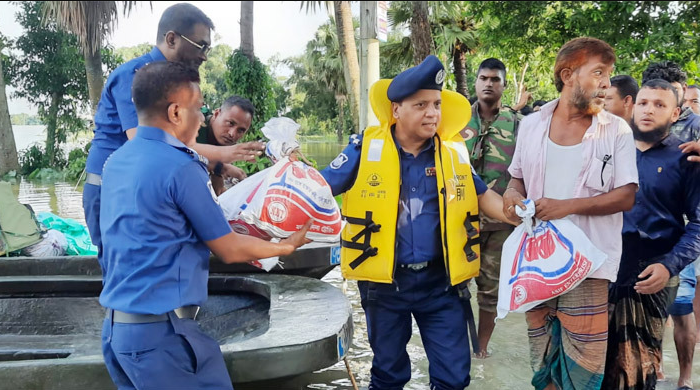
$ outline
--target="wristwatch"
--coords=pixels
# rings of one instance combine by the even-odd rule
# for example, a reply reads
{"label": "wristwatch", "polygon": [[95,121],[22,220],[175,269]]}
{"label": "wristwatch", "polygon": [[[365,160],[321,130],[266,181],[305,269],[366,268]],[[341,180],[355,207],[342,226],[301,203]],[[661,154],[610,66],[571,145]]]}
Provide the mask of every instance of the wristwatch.
{"label": "wristwatch", "polygon": [[219,161],[215,166],[214,171],[213,169],[213,174],[217,176],[221,177],[222,170],[223,166],[223,163]]}

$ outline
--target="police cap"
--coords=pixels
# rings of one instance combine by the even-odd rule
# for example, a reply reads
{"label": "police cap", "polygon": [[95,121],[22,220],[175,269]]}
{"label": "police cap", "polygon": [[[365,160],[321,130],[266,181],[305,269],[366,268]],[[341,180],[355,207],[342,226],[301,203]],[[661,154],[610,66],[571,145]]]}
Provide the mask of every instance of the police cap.
{"label": "police cap", "polygon": [[445,78],[445,72],[444,67],[440,60],[434,55],[429,55],[425,60],[418,65],[408,69],[396,76],[389,85],[387,92],[388,99],[393,102],[400,102],[418,91],[422,89],[437,90],[442,90],[443,83]]}

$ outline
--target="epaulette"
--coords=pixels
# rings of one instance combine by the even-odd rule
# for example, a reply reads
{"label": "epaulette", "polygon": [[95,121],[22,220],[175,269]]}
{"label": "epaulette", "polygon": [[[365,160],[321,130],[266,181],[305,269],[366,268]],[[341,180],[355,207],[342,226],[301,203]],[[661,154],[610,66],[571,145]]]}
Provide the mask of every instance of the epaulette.
{"label": "epaulette", "polygon": [[188,154],[206,166],[208,166],[209,161],[208,158],[203,155],[199,154],[195,151],[192,149],[188,147],[182,149]]}
{"label": "epaulette", "polygon": [[355,146],[357,148],[361,147],[362,143],[362,138],[360,135],[356,134],[352,134],[349,139],[349,144],[351,144]]}

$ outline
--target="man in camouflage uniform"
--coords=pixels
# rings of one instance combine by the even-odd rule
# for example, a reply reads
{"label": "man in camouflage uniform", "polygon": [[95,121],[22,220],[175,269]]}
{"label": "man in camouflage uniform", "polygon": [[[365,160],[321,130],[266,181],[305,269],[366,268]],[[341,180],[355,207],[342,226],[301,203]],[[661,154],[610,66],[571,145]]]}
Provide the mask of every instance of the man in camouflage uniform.
{"label": "man in camouflage uniform", "polygon": [[[517,128],[521,118],[515,109],[502,105],[501,99],[506,83],[506,67],[499,59],[490,58],[483,61],[479,67],[475,84],[477,100],[472,107],[472,118],[462,133],[470,152],[473,166],[477,173],[491,189],[502,195],[511,177],[507,170],[511,162],[516,143]],[[512,231],[512,226],[481,215],[481,264],[480,275],[476,278],[479,313],[478,338],[480,351],[476,355],[477,359],[488,357],[487,347],[495,326],[502,245]]]}
{"label": "man in camouflage uniform", "polygon": [[248,100],[239,96],[231,96],[225,100],[221,107],[212,111],[206,106],[201,108],[206,120],[202,124],[196,138],[196,144],[192,147],[197,153],[208,156],[209,162],[208,167],[213,188],[218,196],[225,190],[224,179],[228,179],[235,184],[246,177],[245,172],[231,163],[237,161],[255,161],[256,157],[261,155],[266,145],[260,142],[253,142],[239,143],[251,126],[253,117],[255,112],[253,104]]}

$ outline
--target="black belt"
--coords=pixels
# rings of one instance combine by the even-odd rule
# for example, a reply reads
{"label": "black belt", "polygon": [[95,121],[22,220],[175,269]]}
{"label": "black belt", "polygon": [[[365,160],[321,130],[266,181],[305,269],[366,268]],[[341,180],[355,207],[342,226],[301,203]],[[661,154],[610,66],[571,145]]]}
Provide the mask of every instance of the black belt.
{"label": "black belt", "polygon": [[[118,323],[136,324],[160,322],[167,321],[168,319],[168,313],[159,315],[149,314],[138,314],[128,313],[111,309],[107,309],[107,317],[109,317],[111,312],[113,312],[113,322]],[[179,318],[184,319],[195,319],[201,307],[192,305],[194,306],[184,306],[173,310],[174,314]]]}
{"label": "black belt", "polygon": [[409,269],[413,271],[420,271],[428,268],[429,264],[430,265],[431,261],[426,261],[424,262],[408,264],[398,264],[398,267],[401,268]]}

